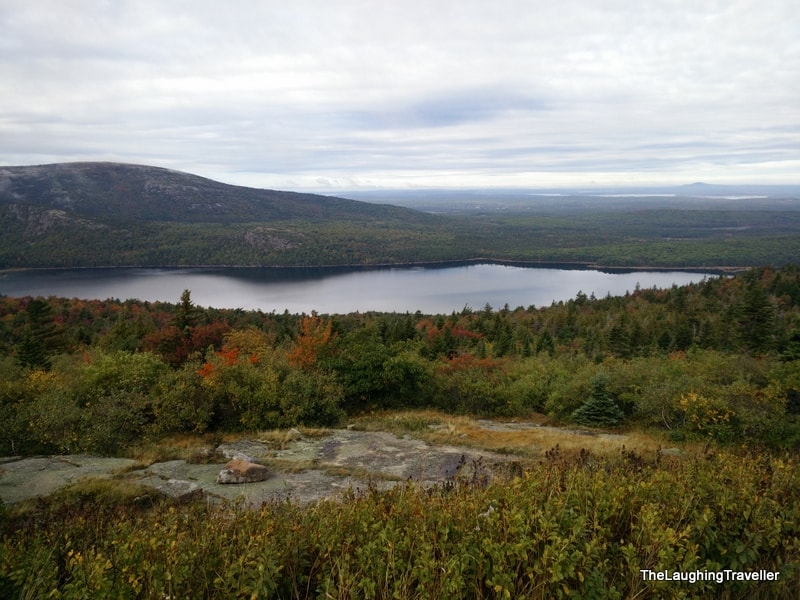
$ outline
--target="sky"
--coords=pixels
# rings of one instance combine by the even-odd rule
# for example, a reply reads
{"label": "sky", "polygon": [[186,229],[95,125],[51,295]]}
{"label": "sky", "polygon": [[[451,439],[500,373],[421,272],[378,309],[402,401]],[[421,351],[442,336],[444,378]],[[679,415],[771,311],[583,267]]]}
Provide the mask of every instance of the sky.
{"label": "sky", "polygon": [[393,189],[585,186],[708,183],[800,183],[800,1],[791,0],[212,0],[0,0],[0,166],[76,161],[119,161],[167,167],[241,185],[303,191]]}

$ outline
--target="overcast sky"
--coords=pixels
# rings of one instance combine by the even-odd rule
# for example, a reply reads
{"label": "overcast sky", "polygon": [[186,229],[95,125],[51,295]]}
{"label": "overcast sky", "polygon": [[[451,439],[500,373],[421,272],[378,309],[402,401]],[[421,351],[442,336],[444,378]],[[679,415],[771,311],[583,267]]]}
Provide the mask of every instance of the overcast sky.
{"label": "overcast sky", "polygon": [[183,170],[231,183],[285,189],[529,186],[714,182],[800,183],[800,0],[335,0],[0,0],[0,165],[18,165],[91,160],[135,162]]}

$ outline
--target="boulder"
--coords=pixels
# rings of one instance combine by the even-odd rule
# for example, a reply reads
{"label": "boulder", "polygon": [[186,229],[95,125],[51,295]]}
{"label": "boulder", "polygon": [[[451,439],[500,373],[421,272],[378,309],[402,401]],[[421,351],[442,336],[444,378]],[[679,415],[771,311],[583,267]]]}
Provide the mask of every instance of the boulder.
{"label": "boulder", "polygon": [[220,484],[236,484],[260,482],[266,480],[270,475],[269,469],[262,465],[239,458],[234,458],[225,465],[224,469],[220,471],[216,481]]}

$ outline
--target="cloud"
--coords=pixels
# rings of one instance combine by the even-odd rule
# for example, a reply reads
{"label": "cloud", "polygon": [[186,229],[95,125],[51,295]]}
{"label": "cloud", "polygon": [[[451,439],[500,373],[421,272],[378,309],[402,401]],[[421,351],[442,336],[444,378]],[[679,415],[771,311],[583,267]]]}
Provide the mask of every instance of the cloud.
{"label": "cloud", "polygon": [[800,7],[792,0],[765,0],[760,3],[682,0],[633,3],[622,0],[563,0],[559,3],[504,0],[374,2],[363,0],[281,2],[144,0],[58,2],[0,3],[0,164],[93,159],[128,160],[168,166],[236,182],[274,187],[374,185],[535,185],[539,182],[603,180],[694,181],[703,176],[712,180],[795,181],[800,170],[800,84],[795,80],[800,67]]}

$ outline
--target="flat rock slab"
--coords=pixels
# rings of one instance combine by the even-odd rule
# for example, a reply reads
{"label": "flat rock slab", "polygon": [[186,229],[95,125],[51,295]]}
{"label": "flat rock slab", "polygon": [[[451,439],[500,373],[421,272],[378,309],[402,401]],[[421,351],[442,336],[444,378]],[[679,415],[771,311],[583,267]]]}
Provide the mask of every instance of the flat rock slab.
{"label": "flat rock slab", "polygon": [[264,481],[234,485],[218,483],[217,477],[225,464],[194,464],[179,460],[156,463],[145,469],[133,470],[136,460],[72,456],[22,459],[0,464],[0,496],[7,504],[36,496],[44,496],[83,477],[96,476],[107,477],[126,469],[125,479],[155,488],[172,497],[204,494],[209,500],[222,499],[258,505],[264,502],[288,499],[304,504],[321,499],[339,497],[343,492],[373,487],[384,489],[405,481],[413,481],[421,485],[431,485],[454,479],[465,465],[481,463],[481,468],[491,469],[495,465],[512,463],[515,459],[507,455],[455,446],[435,446],[407,435],[401,437],[390,433],[347,430],[334,430],[322,437],[298,437],[281,449],[274,449],[269,442],[246,440],[220,445],[217,450],[222,456],[259,462],[268,466],[271,476]]}
{"label": "flat rock slab", "polygon": [[9,504],[33,497],[49,495],[61,488],[86,477],[109,477],[116,473],[132,468],[137,464],[136,460],[121,458],[106,458],[82,455],[25,458],[0,462],[0,499]]}

